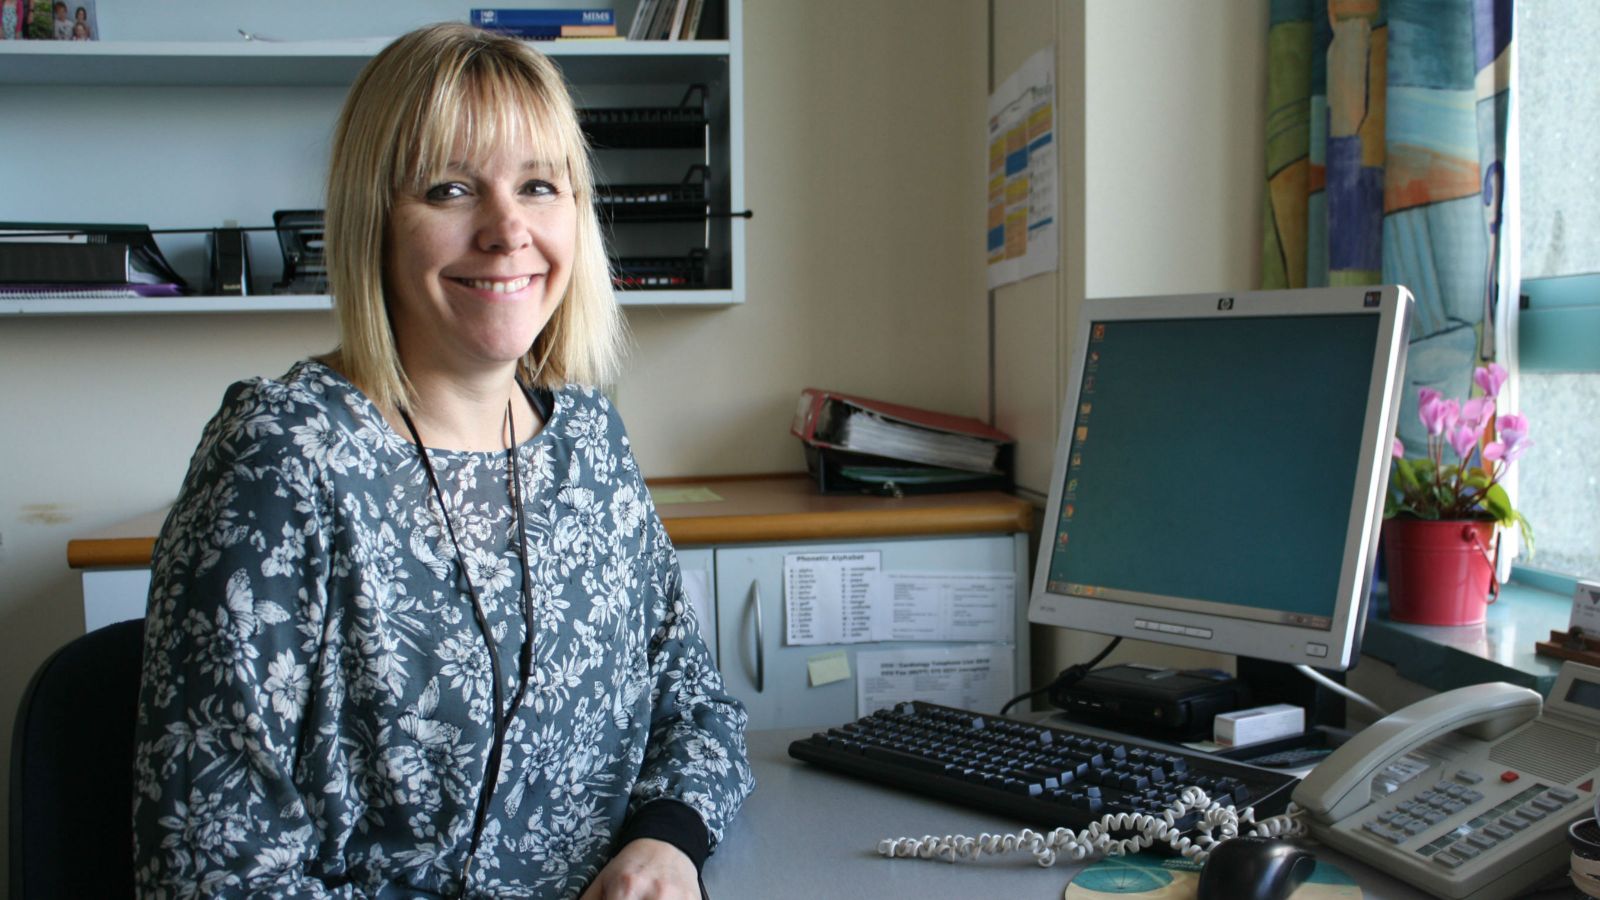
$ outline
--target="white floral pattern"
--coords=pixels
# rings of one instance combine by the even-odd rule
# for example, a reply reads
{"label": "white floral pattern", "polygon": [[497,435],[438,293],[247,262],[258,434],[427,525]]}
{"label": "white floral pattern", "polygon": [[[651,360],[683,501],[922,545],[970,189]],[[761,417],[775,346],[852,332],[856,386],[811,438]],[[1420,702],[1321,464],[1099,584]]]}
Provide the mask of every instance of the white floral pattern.
{"label": "white floral pattern", "polygon": [[[461,879],[492,737],[493,697],[488,651],[473,617],[454,549],[414,448],[390,428],[366,397],[330,368],[307,360],[280,379],[234,384],[205,433],[157,546],[148,612],[136,755],[134,807],[136,874],[141,897],[249,896],[253,897],[576,896],[608,860],[626,815],[651,799],[676,799],[700,813],[714,845],[753,785],[744,742],[745,711],[725,693],[684,597],[676,556],[651,504],[619,420],[603,394],[575,385],[558,392],[541,434],[518,447],[535,612],[534,671],[524,702],[508,729],[501,775],[466,886]],[[496,644],[508,698],[514,695],[524,624],[504,453],[429,451]]]}

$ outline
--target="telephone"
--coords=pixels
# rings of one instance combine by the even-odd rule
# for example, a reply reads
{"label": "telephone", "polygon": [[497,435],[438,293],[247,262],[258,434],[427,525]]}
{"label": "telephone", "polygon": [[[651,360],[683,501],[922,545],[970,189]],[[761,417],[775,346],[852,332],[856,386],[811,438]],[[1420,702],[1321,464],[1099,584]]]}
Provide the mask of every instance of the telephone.
{"label": "telephone", "polygon": [[1600,774],[1600,668],[1566,662],[1546,703],[1532,690],[1498,682],[1464,687],[1425,699],[1370,725],[1308,773],[1293,795],[1314,837],[1439,897],[1454,900],[1499,900],[1516,894],[1563,868],[1568,856],[1565,833],[1572,821],[1594,814],[1595,783]]}

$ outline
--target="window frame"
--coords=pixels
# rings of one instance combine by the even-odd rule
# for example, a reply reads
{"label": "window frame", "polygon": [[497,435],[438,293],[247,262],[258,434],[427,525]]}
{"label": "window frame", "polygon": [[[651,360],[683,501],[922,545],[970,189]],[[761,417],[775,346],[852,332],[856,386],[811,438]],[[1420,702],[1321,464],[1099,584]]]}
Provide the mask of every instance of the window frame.
{"label": "window frame", "polygon": [[[1521,284],[1517,326],[1518,367],[1523,372],[1560,373],[1600,373],[1600,273],[1524,279]],[[1533,587],[1570,595],[1576,588],[1579,576],[1545,570],[1519,563],[1513,566],[1513,578]]]}

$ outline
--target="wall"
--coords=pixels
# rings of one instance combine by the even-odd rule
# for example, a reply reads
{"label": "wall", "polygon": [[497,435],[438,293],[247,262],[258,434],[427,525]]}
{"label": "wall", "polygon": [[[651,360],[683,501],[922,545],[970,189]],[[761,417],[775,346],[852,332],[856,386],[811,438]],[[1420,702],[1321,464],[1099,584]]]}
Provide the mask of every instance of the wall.
{"label": "wall", "polygon": [[[799,388],[814,383],[978,416],[984,395],[983,229],[984,4],[945,0],[935,16],[918,0],[748,1],[745,6],[747,202],[756,213],[748,228],[749,297],[739,308],[708,311],[634,309],[628,314],[638,345],[617,394],[646,475],[797,470],[804,462],[786,426]],[[0,750],[9,766],[11,716],[27,678],[48,653],[83,629],[78,579],[64,564],[67,541],[170,503],[202,427],[229,381],[284,370],[297,358],[331,348],[336,338],[326,314],[0,320],[0,571]],[[441,0],[343,5],[336,15],[316,0],[287,0],[269,5],[198,0],[129,0],[99,8],[101,29],[131,39],[230,40],[236,27],[293,39],[398,32],[421,22],[462,15],[462,5]],[[161,197],[185,190],[188,167],[240,167],[240,155],[265,156],[255,136],[228,137],[217,128],[217,142],[234,141],[237,153],[211,154],[185,141],[165,164],[75,167],[73,177],[60,176],[43,211],[8,194],[0,218],[56,218],[113,208],[125,219],[163,224]],[[7,128],[0,140],[41,165],[75,153],[90,160],[161,135],[153,128],[144,136],[105,135],[107,147],[35,146],[37,135]],[[228,92],[196,91],[182,127],[203,133],[231,104]],[[70,100],[115,112],[124,88],[66,88]],[[253,171],[239,177],[240,203],[283,208],[251,194],[276,183]],[[325,144],[315,137],[298,141],[293,152],[316,161]],[[273,109],[281,109],[275,89],[243,89]],[[226,198],[204,198],[246,219]],[[84,141],[65,126],[63,142]]]}
{"label": "wall", "polygon": [[[996,420],[1019,436],[1019,484],[1037,495],[1045,495],[1075,326],[1083,298],[1250,288],[1258,283],[1264,156],[1267,0],[1143,0],[1137,4],[1105,0],[1009,0],[995,3],[993,79],[999,83],[1033,52],[1053,41],[1056,48],[1063,221],[1060,271],[996,291]],[[1087,660],[1106,643],[1105,637],[1066,630],[1035,635],[1035,678],[1047,678],[1068,664]],[[1126,641],[1111,659],[1232,667],[1228,657],[1175,650],[1146,642]]]}

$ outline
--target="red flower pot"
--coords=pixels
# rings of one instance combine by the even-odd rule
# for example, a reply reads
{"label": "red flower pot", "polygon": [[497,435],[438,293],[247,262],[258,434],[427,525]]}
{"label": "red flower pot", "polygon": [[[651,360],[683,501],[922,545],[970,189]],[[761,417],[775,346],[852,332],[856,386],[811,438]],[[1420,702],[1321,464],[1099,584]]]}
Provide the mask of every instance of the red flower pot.
{"label": "red flower pot", "polygon": [[1397,516],[1384,522],[1383,536],[1389,588],[1390,617],[1396,621],[1428,625],[1474,625],[1484,621],[1494,575],[1490,550],[1494,540],[1494,522],[1471,520],[1426,520]]}

